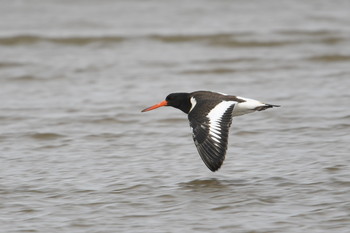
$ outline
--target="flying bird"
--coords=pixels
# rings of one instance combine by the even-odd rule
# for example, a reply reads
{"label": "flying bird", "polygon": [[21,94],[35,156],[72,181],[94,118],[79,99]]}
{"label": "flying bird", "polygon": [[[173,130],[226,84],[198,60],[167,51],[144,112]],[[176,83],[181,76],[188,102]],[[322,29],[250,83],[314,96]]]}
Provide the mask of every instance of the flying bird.
{"label": "flying bird", "polygon": [[164,101],[143,110],[142,112],[150,111],[163,106],[171,106],[180,110],[187,114],[192,132],[193,139],[199,154],[207,167],[214,172],[220,168],[225,158],[228,143],[229,129],[232,122],[232,117],[238,116],[275,107],[281,107],[278,105],[267,104],[256,100],[242,97],[207,91],[197,91],[190,93],[172,93],[168,95]]}

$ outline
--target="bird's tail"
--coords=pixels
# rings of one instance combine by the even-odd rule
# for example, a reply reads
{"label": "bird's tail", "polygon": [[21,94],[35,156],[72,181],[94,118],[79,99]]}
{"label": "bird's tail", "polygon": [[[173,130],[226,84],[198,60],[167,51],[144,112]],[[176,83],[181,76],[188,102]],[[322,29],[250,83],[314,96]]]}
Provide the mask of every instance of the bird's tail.
{"label": "bird's tail", "polygon": [[262,106],[256,107],[256,109],[254,110],[260,111],[267,110],[265,109],[276,107],[280,107],[280,105],[265,104]]}

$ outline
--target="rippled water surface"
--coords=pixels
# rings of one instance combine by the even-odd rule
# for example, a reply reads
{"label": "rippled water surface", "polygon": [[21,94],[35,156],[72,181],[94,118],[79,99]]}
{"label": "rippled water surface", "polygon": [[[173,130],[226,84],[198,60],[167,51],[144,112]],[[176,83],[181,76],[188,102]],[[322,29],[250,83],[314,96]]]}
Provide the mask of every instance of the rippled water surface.
{"label": "rippled water surface", "polygon": [[[346,0],[301,1],[211,1],[207,0],[181,1],[114,1],[110,0],[74,1],[35,0],[30,1],[13,0],[0,2],[0,232],[272,232],[349,232],[350,226],[350,111],[349,107],[350,93],[350,2]],[[165,108],[145,113],[139,110],[162,101],[169,92],[210,90],[252,98],[278,105],[282,107],[235,118],[231,128],[227,158],[219,172],[211,173],[201,160],[193,143],[186,115],[177,109]]]}

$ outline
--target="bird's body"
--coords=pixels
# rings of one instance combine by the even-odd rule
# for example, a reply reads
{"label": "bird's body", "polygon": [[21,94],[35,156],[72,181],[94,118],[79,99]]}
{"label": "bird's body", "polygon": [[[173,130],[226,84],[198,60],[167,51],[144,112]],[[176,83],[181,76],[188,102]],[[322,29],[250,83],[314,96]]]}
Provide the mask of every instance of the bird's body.
{"label": "bird's body", "polygon": [[205,164],[211,171],[215,171],[219,169],[224,161],[228,142],[229,129],[232,121],[232,117],[238,116],[279,106],[277,105],[266,104],[256,100],[230,95],[207,91],[198,91],[190,93],[173,93],[168,95],[164,101],[141,111],[143,112],[152,110],[162,106],[171,106],[179,109],[188,115],[188,117],[193,134],[193,139],[200,155]]}

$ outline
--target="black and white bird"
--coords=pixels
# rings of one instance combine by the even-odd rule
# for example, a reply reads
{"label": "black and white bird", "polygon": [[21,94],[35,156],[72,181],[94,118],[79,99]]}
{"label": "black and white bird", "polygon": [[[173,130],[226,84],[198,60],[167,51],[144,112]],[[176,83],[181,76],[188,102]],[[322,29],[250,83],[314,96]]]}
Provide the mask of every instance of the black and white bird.
{"label": "black and white bird", "polygon": [[197,91],[190,93],[172,93],[168,95],[164,101],[143,110],[141,111],[144,112],[149,111],[164,106],[171,106],[181,110],[188,115],[190,126],[192,130],[194,142],[201,157],[204,162],[209,169],[214,172],[220,168],[225,158],[228,143],[229,129],[232,121],[232,117],[238,116],[275,107],[279,107],[279,105],[266,104],[259,101],[247,98],[208,91]]}

